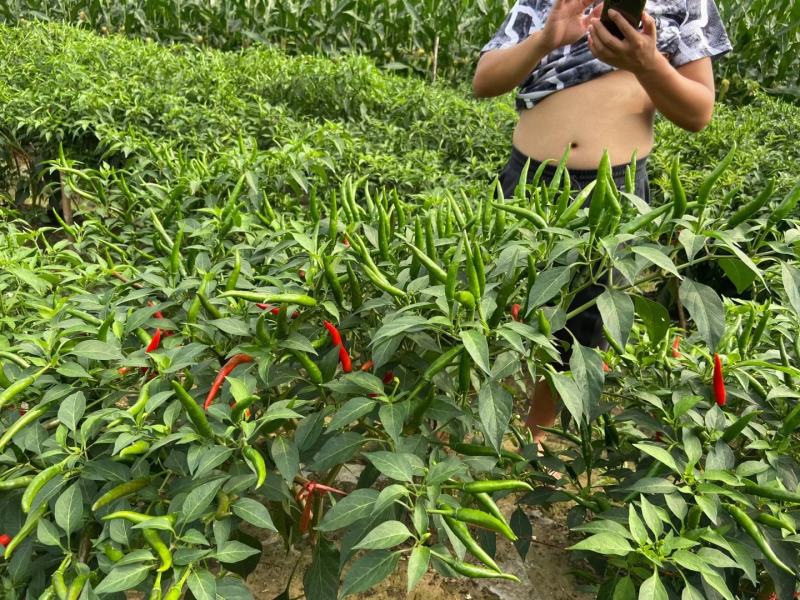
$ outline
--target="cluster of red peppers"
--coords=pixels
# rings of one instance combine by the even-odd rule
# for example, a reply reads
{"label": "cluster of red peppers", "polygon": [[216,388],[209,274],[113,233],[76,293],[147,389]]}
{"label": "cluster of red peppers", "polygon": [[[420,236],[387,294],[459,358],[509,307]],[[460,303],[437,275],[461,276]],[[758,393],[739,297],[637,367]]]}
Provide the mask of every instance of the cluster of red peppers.
{"label": "cluster of red peppers", "polygon": [[339,361],[344,372],[348,373],[352,372],[352,363],[350,355],[344,345],[341,334],[335,326],[330,321],[325,321],[324,326],[327,330],[334,346],[339,348]]}
{"label": "cluster of red peppers", "polygon": [[296,496],[297,500],[303,507],[302,515],[299,525],[300,532],[303,534],[307,532],[313,513],[313,497],[315,494],[320,495],[328,492],[343,495],[348,494],[342,490],[312,481],[308,481],[301,489]]}

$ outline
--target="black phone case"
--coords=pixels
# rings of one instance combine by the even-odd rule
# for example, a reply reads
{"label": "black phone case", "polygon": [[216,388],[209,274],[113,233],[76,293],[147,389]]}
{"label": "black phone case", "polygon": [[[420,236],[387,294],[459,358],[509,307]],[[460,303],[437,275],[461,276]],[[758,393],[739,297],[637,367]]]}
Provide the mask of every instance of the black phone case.
{"label": "black phone case", "polygon": [[610,18],[607,14],[607,11],[612,8],[618,11],[634,28],[639,29],[641,26],[641,16],[647,0],[605,0],[603,10],[601,14],[601,21],[606,28],[616,37],[620,39],[624,38],[623,34],[614,22]]}

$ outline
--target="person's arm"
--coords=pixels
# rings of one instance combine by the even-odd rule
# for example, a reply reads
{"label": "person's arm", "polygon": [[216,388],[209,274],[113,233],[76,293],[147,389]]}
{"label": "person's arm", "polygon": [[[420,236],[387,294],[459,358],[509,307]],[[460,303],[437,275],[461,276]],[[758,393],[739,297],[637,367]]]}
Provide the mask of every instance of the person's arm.
{"label": "person's arm", "polygon": [[642,17],[643,29],[640,33],[615,11],[610,10],[609,15],[626,37],[621,40],[612,35],[598,19],[593,21],[589,27],[589,48],[595,56],[608,64],[634,73],[658,110],[668,119],[683,129],[694,132],[700,131],[709,123],[713,113],[715,97],[713,77],[710,58],[706,57],[675,68],[656,48],[656,28],[654,19],[645,12]]}
{"label": "person's arm", "polygon": [[479,61],[473,79],[472,85],[475,96],[479,98],[484,98],[502,95],[520,85],[542,59],[554,49],[548,45],[544,38],[544,31],[540,30],[532,34],[520,44],[507,48],[492,50],[484,54]]}
{"label": "person's arm", "polygon": [[[544,27],[532,33],[522,41],[512,46],[493,49],[483,54],[479,60],[473,80],[473,92],[478,97],[492,97],[507,93],[522,83],[525,79],[547,54],[564,45],[574,43],[585,35],[591,17],[600,14],[601,6],[596,7],[589,16],[582,14],[594,0],[555,0]],[[512,12],[509,19],[518,13]]]}

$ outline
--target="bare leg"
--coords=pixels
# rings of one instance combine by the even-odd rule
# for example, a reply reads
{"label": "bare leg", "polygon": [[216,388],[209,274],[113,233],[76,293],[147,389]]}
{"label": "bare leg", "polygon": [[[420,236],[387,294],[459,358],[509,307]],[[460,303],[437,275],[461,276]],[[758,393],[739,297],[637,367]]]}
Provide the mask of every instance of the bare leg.
{"label": "bare leg", "polygon": [[534,441],[538,443],[543,441],[546,437],[546,433],[539,428],[539,426],[551,427],[554,425],[556,417],[556,399],[552,393],[546,380],[542,379],[535,384],[533,396],[530,401],[530,410],[526,423],[531,431]]}

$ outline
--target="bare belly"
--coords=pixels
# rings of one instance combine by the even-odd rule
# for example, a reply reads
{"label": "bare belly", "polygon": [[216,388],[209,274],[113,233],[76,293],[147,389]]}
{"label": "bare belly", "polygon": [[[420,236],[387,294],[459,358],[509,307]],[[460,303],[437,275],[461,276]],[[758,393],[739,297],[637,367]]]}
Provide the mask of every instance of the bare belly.
{"label": "bare belly", "polygon": [[531,109],[522,111],[513,136],[513,144],[523,153],[539,161],[561,158],[567,146],[571,147],[567,167],[575,169],[596,169],[606,147],[613,165],[630,162],[634,150],[638,159],[648,155],[653,147],[653,126],[655,107],[644,89],[632,73],[620,70],[611,72],[581,84],[554,93],[542,100]]}

